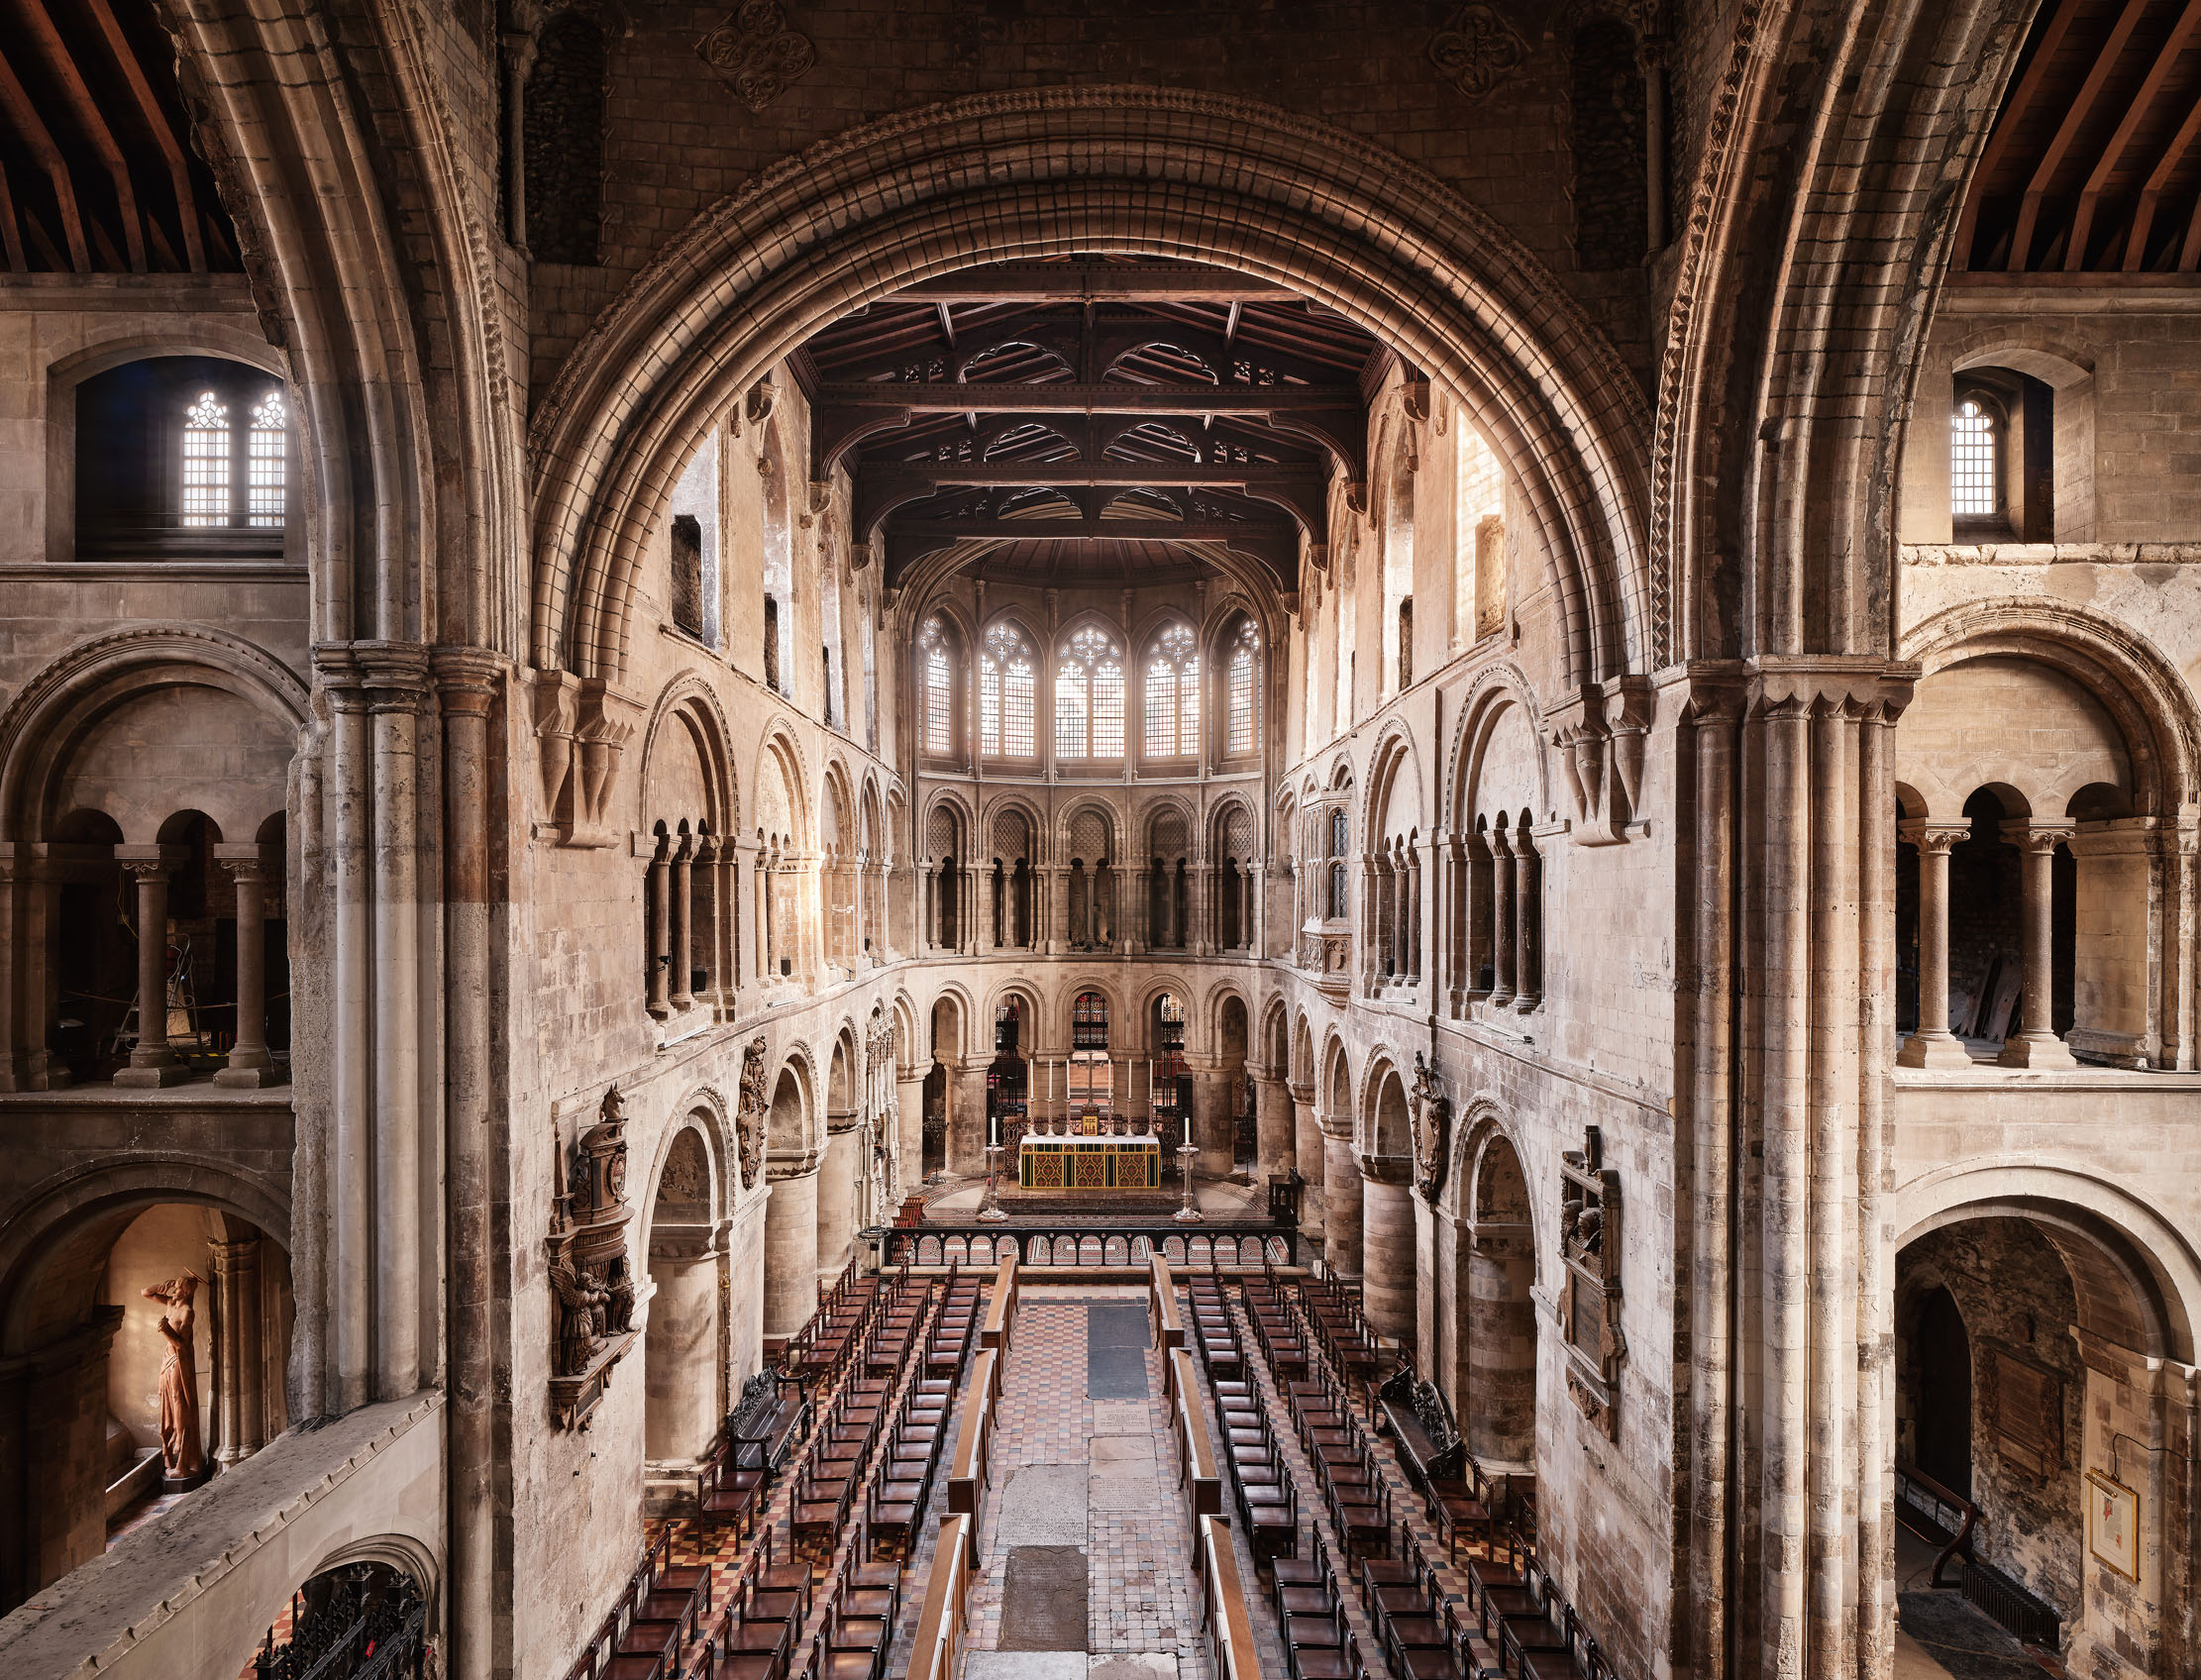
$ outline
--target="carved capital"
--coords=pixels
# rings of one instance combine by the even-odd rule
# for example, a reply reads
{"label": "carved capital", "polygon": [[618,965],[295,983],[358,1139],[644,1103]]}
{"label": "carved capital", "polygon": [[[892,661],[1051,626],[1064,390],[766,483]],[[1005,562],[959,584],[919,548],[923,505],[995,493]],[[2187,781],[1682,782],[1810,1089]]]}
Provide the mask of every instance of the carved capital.
{"label": "carved capital", "polygon": [[465,647],[438,647],[430,657],[442,708],[446,715],[486,716],[492,708],[501,682],[510,669],[510,662],[486,650]]}
{"label": "carved capital", "polygon": [[2042,855],[2052,853],[2056,847],[2072,838],[2077,826],[2074,819],[2028,817],[2008,820],[2000,825],[1999,836],[2003,843],[2014,845],[2023,853]]}
{"label": "carved capital", "polygon": [[1972,825],[1968,822],[1939,822],[1923,819],[1910,819],[1898,823],[1897,832],[1899,840],[1917,846],[1922,852],[1944,855],[1956,845],[1971,837]]}

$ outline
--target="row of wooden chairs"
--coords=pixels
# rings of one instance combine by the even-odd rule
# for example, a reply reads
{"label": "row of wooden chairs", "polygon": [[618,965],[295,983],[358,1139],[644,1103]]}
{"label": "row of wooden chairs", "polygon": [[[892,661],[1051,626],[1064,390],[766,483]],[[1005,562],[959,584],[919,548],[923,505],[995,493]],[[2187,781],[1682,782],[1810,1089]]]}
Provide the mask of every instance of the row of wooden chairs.
{"label": "row of wooden chairs", "polygon": [[1302,1283],[1297,1300],[1314,1342],[1320,1346],[1331,1367],[1363,1409],[1373,1411],[1372,1389],[1383,1362],[1377,1340],[1366,1324],[1357,1293],[1334,1278],[1309,1278]]}
{"label": "row of wooden chairs", "polygon": [[949,1435],[955,1379],[919,1377],[904,1395],[866,1492],[864,1522],[878,1548],[904,1559],[910,1555],[919,1524],[930,1498]]}
{"label": "row of wooden chairs", "polygon": [[864,1274],[853,1259],[821,1302],[818,1310],[783,1350],[779,1364],[797,1381],[818,1390],[835,1384],[862,1345],[864,1334],[887,1287],[885,1277]]}
{"label": "row of wooden chairs", "polygon": [[926,1342],[923,1373],[926,1377],[958,1380],[977,1342],[981,1306],[981,1279],[976,1275],[963,1275],[952,1262],[947,1274],[940,1308]]}
{"label": "row of wooden chairs", "polygon": [[671,1529],[661,1528],[625,1588],[568,1675],[570,1680],[685,1680],[698,1675],[710,1680],[712,1656],[706,1629],[712,1606],[712,1576],[708,1563],[675,1564],[671,1558]]}

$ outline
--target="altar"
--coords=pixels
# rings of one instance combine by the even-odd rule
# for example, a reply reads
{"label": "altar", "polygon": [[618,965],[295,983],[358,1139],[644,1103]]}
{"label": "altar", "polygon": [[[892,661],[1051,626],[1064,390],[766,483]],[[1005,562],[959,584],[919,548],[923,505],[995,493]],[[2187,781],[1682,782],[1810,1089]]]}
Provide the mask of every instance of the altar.
{"label": "altar", "polygon": [[1096,1131],[1073,1133],[1027,1132],[1019,1147],[1018,1188],[1025,1190],[1068,1191],[1159,1190],[1161,1183],[1160,1138],[1154,1134],[1110,1135]]}

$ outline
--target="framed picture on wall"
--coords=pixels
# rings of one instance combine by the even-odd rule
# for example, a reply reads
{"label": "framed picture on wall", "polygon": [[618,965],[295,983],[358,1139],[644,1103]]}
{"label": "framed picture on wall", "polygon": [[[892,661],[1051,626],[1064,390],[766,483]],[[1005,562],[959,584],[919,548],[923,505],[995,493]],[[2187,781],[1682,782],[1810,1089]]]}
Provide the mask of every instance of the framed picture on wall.
{"label": "framed picture on wall", "polygon": [[2089,1548],[2095,1558],[2126,1578],[2139,1581],[2138,1531],[2138,1493],[2099,1472],[2090,1470],[2086,1476],[2088,1488],[2087,1533]]}

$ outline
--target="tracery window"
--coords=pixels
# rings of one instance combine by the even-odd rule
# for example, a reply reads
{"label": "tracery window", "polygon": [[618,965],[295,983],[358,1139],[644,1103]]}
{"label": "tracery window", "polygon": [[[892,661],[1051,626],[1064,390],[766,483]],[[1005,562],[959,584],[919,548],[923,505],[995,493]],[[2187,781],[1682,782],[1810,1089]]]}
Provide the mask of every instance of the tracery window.
{"label": "tracery window", "polygon": [[1109,1053],[1108,1005],[1104,996],[1092,992],[1082,993],[1074,999],[1072,1049],[1067,1075],[1068,1100],[1073,1108],[1108,1106],[1112,1094],[1112,1065]]}
{"label": "tracery window", "polygon": [[230,429],[227,406],[217,400],[215,393],[207,389],[186,408],[182,436],[182,523],[188,527],[207,527],[228,524],[230,493]]}
{"label": "tracery window", "polygon": [[1227,721],[1225,743],[1226,753],[1232,755],[1254,752],[1257,740],[1257,682],[1259,633],[1251,619],[1243,620],[1228,660],[1226,679]]}
{"label": "tracery window", "polygon": [[918,638],[921,696],[921,722],[923,751],[942,757],[953,753],[953,661],[949,634],[940,617],[928,618]]}
{"label": "tracery window", "polygon": [[1151,758],[1194,757],[1199,753],[1200,666],[1197,639],[1189,626],[1180,622],[1169,625],[1155,639],[1149,651],[1145,682],[1145,755]]}
{"label": "tracery window", "polygon": [[1994,411],[1975,398],[1967,398],[1955,408],[1951,420],[1950,471],[1950,506],[1955,519],[1993,517],[2001,510],[2000,448]]}
{"label": "tracery window", "polygon": [[1012,623],[997,623],[988,630],[980,666],[981,750],[989,757],[1030,759],[1036,754],[1036,653],[1027,638]]}
{"label": "tracery window", "polygon": [[284,516],[287,420],[284,398],[280,390],[271,388],[254,409],[248,443],[248,525],[263,529],[281,528]]}
{"label": "tracery window", "polygon": [[1069,760],[1122,758],[1124,751],[1124,673],[1120,645],[1103,629],[1089,624],[1075,632],[1062,646],[1056,681],[1055,713],[1057,758]]}

